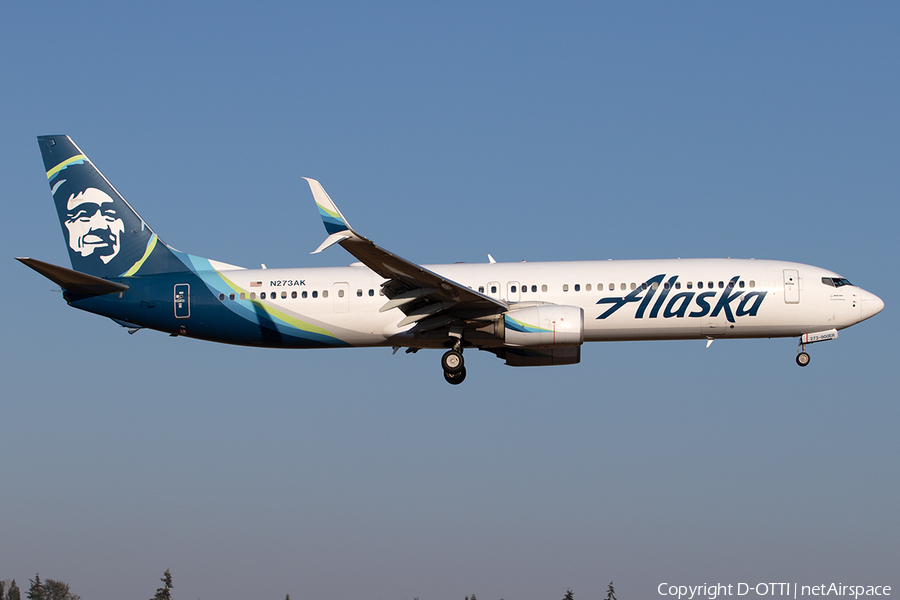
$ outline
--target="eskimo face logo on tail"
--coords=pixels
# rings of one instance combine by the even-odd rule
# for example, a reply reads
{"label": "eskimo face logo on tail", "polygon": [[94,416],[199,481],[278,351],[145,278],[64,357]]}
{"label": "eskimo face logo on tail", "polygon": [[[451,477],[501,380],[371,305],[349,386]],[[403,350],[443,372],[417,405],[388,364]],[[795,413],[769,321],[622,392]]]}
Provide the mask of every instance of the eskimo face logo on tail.
{"label": "eskimo face logo on tail", "polygon": [[81,192],[71,194],[66,202],[66,217],[63,222],[68,232],[68,243],[70,248],[84,258],[95,253],[106,265],[119,253],[121,237],[125,228],[123,221],[118,215],[113,198],[97,188],[89,188]]}
{"label": "eskimo face logo on tail", "polygon": [[672,276],[667,279],[664,273],[649,279],[626,296],[601,299],[596,303],[612,305],[596,319],[606,319],[620,309],[631,303],[640,303],[636,308],[634,318],[658,318],[660,314],[664,318],[692,318],[725,316],[728,322],[734,323],[736,317],[756,316],[767,292],[759,290],[747,291],[739,286],[740,276],[733,276],[722,289],[715,291],[677,291],[675,285],[679,276]]}
{"label": "eskimo face logo on tail", "polygon": [[123,276],[146,258],[145,253],[152,249],[150,245],[156,239],[151,232],[122,198],[83,155],[79,155],[48,171],[49,181],[74,270],[104,277],[114,277]]}

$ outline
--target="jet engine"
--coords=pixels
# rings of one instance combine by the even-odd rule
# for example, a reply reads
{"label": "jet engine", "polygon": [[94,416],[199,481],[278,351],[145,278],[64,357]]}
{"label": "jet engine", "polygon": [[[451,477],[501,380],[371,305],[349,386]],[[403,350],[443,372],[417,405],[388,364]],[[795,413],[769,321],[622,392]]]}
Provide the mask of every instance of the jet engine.
{"label": "jet engine", "polygon": [[506,346],[521,347],[545,347],[578,346],[584,342],[584,312],[580,307],[548,304],[512,310],[503,314],[497,328],[498,337],[504,340]]}

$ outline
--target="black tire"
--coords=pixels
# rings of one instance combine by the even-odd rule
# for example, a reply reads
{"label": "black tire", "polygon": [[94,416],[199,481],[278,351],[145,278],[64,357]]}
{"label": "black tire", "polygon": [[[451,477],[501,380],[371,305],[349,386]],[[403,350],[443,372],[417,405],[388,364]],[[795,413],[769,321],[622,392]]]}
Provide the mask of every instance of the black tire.
{"label": "black tire", "polygon": [[457,385],[461,383],[465,380],[466,376],[466,371],[464,367],[461,370],[455,373],[444,371],[445,380],[449,383],[453,385]]}
{"label": "black tire", "polygon": [[797,355],[796,360],[797,365],[804,367],[808,365],[810,361],[810,357],[808,353],[802,352]]}
{"label": "black tire", "polygon": [[464,369],[464,360],[462,354],[454,350],[448,350],[442,357],[441,362],[443,370],[447,373],[458,373]]}

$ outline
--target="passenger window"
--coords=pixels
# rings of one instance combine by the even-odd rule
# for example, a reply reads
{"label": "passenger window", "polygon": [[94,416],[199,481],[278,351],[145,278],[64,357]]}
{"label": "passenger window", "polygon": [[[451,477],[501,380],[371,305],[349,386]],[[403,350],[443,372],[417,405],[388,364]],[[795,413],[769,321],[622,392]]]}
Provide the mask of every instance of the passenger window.
{"label": "passenger window", "polygon": [[646,290],[647,288],[647,284],[648,283],[645,282],[641,283],[641,288],[642,290]]}
{"label": "passenger window", "polygon": [[719,281],[718,284],[719,289],[723,289],[724,287],[724,283],[723,281]]}
{"label": "passenger window", "polygon": [[374,296],[374,289],[370,289],[368,290],[368,294],[371,298],[372,297]]}
{"label": "passenger window", "polygon": [[291,296],[292,299],[297,299],[298,296],[296,291],[292,291]]}
{"label": "passenger window", "polygon": [[301,297],[305,299],[308,296],[308,292],[306,291],[304,291],[301,293]]}
{"label": "passenger window", "polygon": [[699,289],[703,289],[703,282],[701,281],[700,280],[697,284],[697,285]]}
{"label": "passenger window", "polygon": [[287,297],[287,293],[286,291],[282,291],[281,293],[281,297],[282,299],[286,299]]}
{"label": "passenger window", "polygon": [[591,291],[591,284],[586,284],[585,289],[587,291]]}
{"label": "passenger window", "polygon": [[251,292],[250,294],[250,298],[251,300],[255,300],[257,298],[257,294],[255,292]]}
{"label": "passenger window", "polygon": [[568,284],[563,284],[563,289],[562,287],[563,292],[568,292],[568,288],[569,290]]}
{"label": "passenger window", "polygon": [[497,293],[497,286],[491,286],[491,293]]}
{"label": "passenger window", "polygon": [[220,301],[224,301],[225,297],[225,295],[224,293],[220,293],[219,296],[218,295]]}
{"label": "passenger window", "polygon": [[537,287],[536,285],[532,285],[531,287],[531,291],[533,292],[537,292]]}
{"label": "passenger window", "polygon": [[754,280],[750,280],[749,283],[749,287],[751,288],[755,288],[755,282]]}
{"label": "passenger window", "polygon": [[339,298],[343,298],[344,296],[344,291],[343,289],[339,289],[338,292],[338,296]]}
{"label": "passenger window", "polygon": [[693,283],[691,282],[687,282],[686,287],[688,289],[692,289],[693,285]]}
{"label": "passenger window", "polygon": [[478,292],[480,293],[484,293],[484,286],[479,286],[478,288]]}
{"label": "passenger window", "polygon": [[728,283],[728,287],[732,289],[735,287],[735,282],[732,280],[731,279]]}
{"label": "passenger window", "polygon": [[708,281],[708,287],[709,289],[713,289],[714,285],[714,282],[710,281],[709,283]]}
{"label": "passenger window", "polygon": [[323,298],[327,298],[328,296],[328,292],[327,290],[323,290],[322,295]]}
{"label": "passenger window", "polygon": [[744,288],[745,287],[745,283],[742,279],[738,284],[740,288]]}
{"label": "passenger window", "polygon": [[246,298],[245,293],[240,293],[240,300],[245,300]]}
{"label": "passenger window", "polygon": [[599,291],[603,291],[604,287],[605,286],[601,283],[597,284],[597,290]]}
{"label": "passenger window", "polygon": [[636,285],[633,281],[630,285],[631,290],[635,290],[636,289]]}
{"label": "passenger window", "polygon": [[235,295],[234,293],[230,293],[229,296],[229,300],[235,300]]}
{"label": "passenger window", "polygon": [[358,297],[362,297],[363,295],[363,291],[362,289],[358,289],[357,291],[357,295]]}
{"label": "passenger window", "polygon": [[517,288],[515,287],[517,286],[511,286],[510,290],[512,294],[513,293],[516,293]]}
{"label": "passenger window", "polygon": [[318,296],[318,291],[314,291],[316,290],[312,291],[312,298],[317,298]]}
{"label": "passenger window", "polygon": [[542,292],[546,292],[548,291],[548,287],[546,284],[542,284],[541,289]]}
{"label": "passenger window", "polygon": [[681,289],[681,284],[680,282],[676,282],[675,285],[675,289]]}
{"label": "passenger window", "polygon": [[578,292],[579,290],[580,292],[580,284],[575,284],[574,287],[574,291]]}
{"label": "passenger window", "polygon": [[669,290],[671,286],[672,285],[668,282],[665,282],[663,286],[665,290]]}

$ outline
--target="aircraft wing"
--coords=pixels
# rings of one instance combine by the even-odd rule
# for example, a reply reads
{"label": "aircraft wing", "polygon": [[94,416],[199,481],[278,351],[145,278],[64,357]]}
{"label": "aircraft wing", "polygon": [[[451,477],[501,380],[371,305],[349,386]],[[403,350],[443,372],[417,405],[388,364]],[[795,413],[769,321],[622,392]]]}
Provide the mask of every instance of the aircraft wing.
{"label": "aircraft wing", "polygon": [[319,183],[315,179],[305,178],[308,182],[329,236],[313,253],[317,253],[336,243],[340,245],[374,272],[388,280],[382,287],[388,302],[380,308],[382,312],[398,307],[407,316],[397,324],[399,328],[416,322],[412,331],[425,331],[451,325],[455,322],[475,321],[506,312],[509,308],[508,304],[479,292],[400,257],[382,248],[355,232]]}

